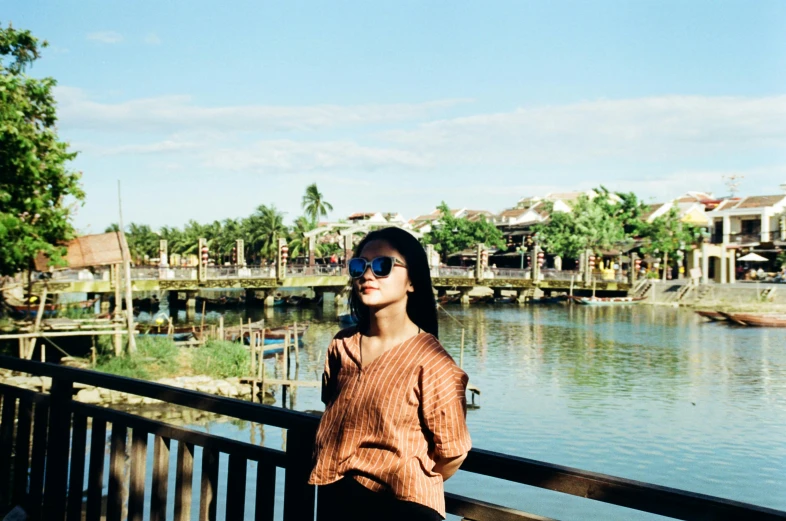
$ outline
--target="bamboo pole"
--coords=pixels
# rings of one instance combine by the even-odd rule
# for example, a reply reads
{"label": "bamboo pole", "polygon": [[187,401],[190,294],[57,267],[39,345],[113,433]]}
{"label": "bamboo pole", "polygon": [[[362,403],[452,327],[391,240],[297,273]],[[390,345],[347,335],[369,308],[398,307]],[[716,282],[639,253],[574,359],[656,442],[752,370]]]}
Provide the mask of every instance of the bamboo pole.
{"label": "bamboo pole", "polygon": [[282,376],[284,381],[288,381],[288,365],[289,343],[289,331],[287,330],[285,331],[284,344],[282,358]]}
{"label": "bamboo pole", "polygon": [[[88,336],[95,335],[99,336],[104,335],[114,335],[116,332],[109,330],[99,330],[95,331],[68,331],[60,332],[42,331],[35,333],[24,333],[0,335],[0,340],[18,339],[55,337],[78,336]],[[122,330],[122,334],[126,334],[126,332]]]}
{"label": "bamboo pole", "polygon": [[256,352],[256,334],[252,331],[249,335],[250,341],[249,339],[250,357],[250,374],[253,375],[256,373],[256,366],[255,362]]}
{"label": "bamboo pole", "polygon": [[120,317],[120,313],[122,312],[121,282],[121,278],[120,265],[115,263],[110,269],[110,274],[114,277],[115,293],[115,305],[114,314],[116,318]]}
{"label": "bamboo pole", "polygon": [[[45,285],[41,295],[36,317],[33,328],[33,332],[38,332],[45,309],[45,305],[48,289]],[[30,355],[26,354],[25,358],[32,359],[33,354],[36,343],[36,338],[32,338],[29,342],[27,349]],[[41,350],[41,361],[45,363],[45,347],[42,343]]]}
{"label": "bamboo pole", "polygon": [[124,230],[122,211],[122,204],[120,180],[118,180],[118,199],[119,221],[119,231],[121,251],[123,258],[125,277],[125,288],[126,314],[128,334],[128,353],[133,355],[136,351],[136,340],[133,334],[134,328],[134,323],[132,299],[132,287],[130,265],[130,254]]}
{"label": "bamboo pole", "polygon": [[225,339],[224,323],[224,319],[223,315],[219,315],[219,321],[218,330],[219,340],[224,341]]}
{"label": "bamboo pole", "polygon": [[261,349],[260,362],[258,365],[258,376],[261,382],[260,386],[260,390],[263,390],[265,372],[264,369],[264,344],[265,332],[263,328],[259,334],[259,338]]}
{"label": "bamboo pole", "polygon": [[295,358],[295,365],[296,369],[299,368],[299,349],[298,328],[296,320],[293,325],[293,340],[296,360]]}
{"label": "bamboo pole", "polygon": [[200,330],[200,334],[204,340],[204,332],[205,318],[206,302],[204,299],[203,302],[201,317]]}
{"label": "bamboo pole", "polygon": [[459,368],[463,368],[464,349],[465,341],[465,330],[466,329],[462,328],[461,333],[460,351],[460,355]]}

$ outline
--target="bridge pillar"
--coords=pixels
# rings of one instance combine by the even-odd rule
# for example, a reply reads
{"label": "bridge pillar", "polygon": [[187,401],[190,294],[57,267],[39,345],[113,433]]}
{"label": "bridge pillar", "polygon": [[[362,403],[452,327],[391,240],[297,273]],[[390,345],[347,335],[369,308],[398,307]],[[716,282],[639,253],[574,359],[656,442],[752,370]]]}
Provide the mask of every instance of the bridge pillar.
{"label": "bridge pillar", "polygon": [[345,307],[349,306],[350,291],[352,291],[348,288],[343,288],[336,296],[336,300],[335,302],[336,306]]}
{"label": "bridge pillar", "polygon": [[447,290],[446,288],[438,287],[440,288],[436,288],[437,293],[437,297],[441,297],[446,295]]}
{"label": "bridge pillar", "polygon": [[267,291],[266,290],[265,295],[263,302],[264,302],[264,306],[266,309],[270,309],[274,308],[275,302],[275,296],[273,292],[271,291]]}
{"label": "bridge pillar", "polygon": [[186,308],[186,318],[188,322],[192,322],[195,318],[196,308],[196,303],[197,291],[187,291]]}
{"label": "bridge pillar", "polygon": [[519,304],[525,304],[528,298],[528,290],[524,289],[520,289],[522,290],[518,290],[516,295],[516,299]]}
{"label": "bridge pillar", "polygon": [[495,299],[503,297],[502,296],[502,289],[500,288],[493,288],[493,296]]}
{"label": "bridge pillar", "polygon": [[460,291],[461,296],[460,301],[462,305],[467,306],[470,304],[470,294],[471,288],[464,288],[460,289]]}
{"label": "bridge pillar", "polygon": [[249,306],[253,304],[255,300],[255,294],[256,290],[254,289],[245,289],[245,306]]}

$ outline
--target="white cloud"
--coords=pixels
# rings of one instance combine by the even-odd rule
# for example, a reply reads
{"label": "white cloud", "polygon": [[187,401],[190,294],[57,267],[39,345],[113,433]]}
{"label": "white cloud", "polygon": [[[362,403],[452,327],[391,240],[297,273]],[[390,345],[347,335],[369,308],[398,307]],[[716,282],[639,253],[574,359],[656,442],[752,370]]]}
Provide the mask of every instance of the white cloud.
{"label": "white cloud", "polygon": [[[155,171],[176,169],[221,176],[229,173],[286,174],[286,183],[294,186],[302,176],[338,185],[341,179],[351,179],[350,185],[364,186],[362,200],[377,197],[408,207],[448,200],[451,204],[497,211],[514,204],[519,197],[606,185],[610,190],[633,191],[644,199],[667,200],[691,189],[725,194],[723,174],[746,174],[741,193],[778,192],[777,185],[786,179],[786,168],[758,166],[764,164],[786,165],[786,96],[754,97],[667,96],[624,100],[601,100],[562,105],[517,108],[509,111],[433,120],[434,114],[460,104],[465,100],[444,100],[407,104],[282,106],[260,105],[203,106],[188,96],[168,96],[109,102],[97,100],[81,89],[62,87],[56,89],[61,132],[76,133],[84,157],[103,157],[120,165],[127,156],[142,165],[156,165]],[[367,184],[365,173],[383,169],[392,181],[379,187]],[[465,113],[473,107],[460,106]]]}
{"label": "white cloud", "polygon": [[362,146],[352,141],[336,141],[302,142],[287,140],[265,140],[244,148],[222,148],[202,154],[207,167],[227,170],[266,173],[299,172],[303,171],[357,169],[366,171],[387,167],[397,167],[412,168],[424,166],[424,161],[416,155],[402,150]]}
{"label": "white cloud", "polygon": [[333,105],[290,106],[252,105],[212,107],[196,105],[189,95],[176,95],[137,99],[116,103],[106,103],[93,100],[83,90],[69,87],[58,87],[56,93],[60,120],[69,127],[107,131],[148,131],[171,132],[198,129],[257,132],[310,131],[327,128],[407,121],[422,118],[435,112],[462,103],[467,100],[441,100],[411,104],[378,104],[347,106]]}
{"label": "white cloud", "polygon": [[123,36],[119,33],[114,31],[100,31],[87,34],[87,40],[96,41],[102,43],[111,44],[115,44],[120,42],[123,40]]}
{"label": "white cloud", "polygon": [[162,42],[161,38],[156,34],[154,33],[148,33],[144,38],[144,42],[149,45],[160,45]]}
{"label": "white cloud", "polygon": [[774,148],[786,145],[786,96],[754,98],[728,97],[671,96],[625,100],[604,100],[565,105],[524,108],[502,113],[484,114],[425,123],[412,130],[398,130],[385,133],[383,138],[429,156],[436,162],[448,161],[462,164],[515,165],[545,163],[576,164],[611,158],[645,160],[671,159],[691,155],[756,148]]}

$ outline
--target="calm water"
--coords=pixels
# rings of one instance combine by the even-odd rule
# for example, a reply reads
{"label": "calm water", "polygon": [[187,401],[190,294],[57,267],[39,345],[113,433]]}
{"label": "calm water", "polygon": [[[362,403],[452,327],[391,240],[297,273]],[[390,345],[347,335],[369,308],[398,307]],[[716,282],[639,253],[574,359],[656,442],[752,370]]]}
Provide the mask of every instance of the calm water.
{"label": "calm water", "polygon": [[[440,314],[440,339],[458,362],[461,327],[467,332],[462,366],[483,393],[477,401],[480,407],[467,413],[474,446],[543,461],[729,498],[786,511],[786,330],[737,328],[706,322],[688,311],[640,306],[624,308],[481,306],[472,308],[450,307]],[[661,519],[573,497],[460,473],[446,484],[447,490],[557,519]],[[325,348],[338,328],[334,312],[305,310],[279,311],[267,311],[267,322],[272,325],[301,319],[313,322],[304,339],[299,377],[312,379],[321,373]],[[217,422],[192,427],[245,440],[251,439],[279,449],[283,442],[280,431]],[[322,409],[318,389],[301,388],[293,399],[295,410]]]}

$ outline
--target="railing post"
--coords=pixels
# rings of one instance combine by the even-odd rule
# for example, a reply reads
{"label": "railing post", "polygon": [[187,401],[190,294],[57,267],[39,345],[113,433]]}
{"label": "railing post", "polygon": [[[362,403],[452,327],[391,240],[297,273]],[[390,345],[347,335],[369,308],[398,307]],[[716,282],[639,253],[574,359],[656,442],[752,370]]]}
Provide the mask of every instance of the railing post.
{"label": "railing post", "polygon": [[47,452],[43,509],[43,519],[50,520],[62,520],[65,514],[71,420],[71,405],[73,390],[73,381],[54,377],[50,393],[49,426],[47,441]]}
{"label": "railing post", "polygon": [[310,429],[289,429],[287,433],[286,454],[287,465],[286,463],[283,521],[313,521],[314,517],[315,497],[315,487],[307,483],[312,466],[312,455],[316,432]]}

